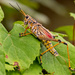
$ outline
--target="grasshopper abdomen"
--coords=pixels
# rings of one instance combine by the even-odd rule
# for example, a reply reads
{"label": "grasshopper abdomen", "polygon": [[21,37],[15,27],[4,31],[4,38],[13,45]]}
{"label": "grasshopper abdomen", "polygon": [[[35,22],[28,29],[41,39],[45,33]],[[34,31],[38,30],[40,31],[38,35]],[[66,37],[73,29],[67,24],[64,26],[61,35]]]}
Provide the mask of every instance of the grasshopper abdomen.
{"label": "grasshopper abdomen", "polygon": [[54,46],[52,45],[51,41],[42,40],[43,43],[46,48],[51,50],[48,51],[53,55],[55,56],[59,56],[58,52],[55,50],[55,48],[50,49],[52,47]]}

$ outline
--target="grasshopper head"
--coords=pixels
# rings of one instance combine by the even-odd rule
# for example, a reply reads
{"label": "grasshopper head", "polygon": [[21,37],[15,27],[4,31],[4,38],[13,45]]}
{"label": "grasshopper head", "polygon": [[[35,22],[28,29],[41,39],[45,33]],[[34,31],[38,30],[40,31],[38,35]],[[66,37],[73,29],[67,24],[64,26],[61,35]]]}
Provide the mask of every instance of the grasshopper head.
{"label": "grasshopper head", "polygon": [[29,20],[29,15],[26,15],[24,19],[24,24],[27,25]]}

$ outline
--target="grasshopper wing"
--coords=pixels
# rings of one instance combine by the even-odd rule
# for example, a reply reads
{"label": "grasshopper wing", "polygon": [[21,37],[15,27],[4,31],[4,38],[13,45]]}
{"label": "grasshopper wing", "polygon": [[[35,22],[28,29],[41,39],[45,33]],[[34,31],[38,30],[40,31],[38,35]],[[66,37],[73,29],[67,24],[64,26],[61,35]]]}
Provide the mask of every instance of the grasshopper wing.
{"label": "grasshopper wing", "polygon": [[36,26],[35,24],[34,27],[35,31],[33,33],[41,40],[50,40],[54,39],[54,38],[51,32],[40,24],[38,22]]}

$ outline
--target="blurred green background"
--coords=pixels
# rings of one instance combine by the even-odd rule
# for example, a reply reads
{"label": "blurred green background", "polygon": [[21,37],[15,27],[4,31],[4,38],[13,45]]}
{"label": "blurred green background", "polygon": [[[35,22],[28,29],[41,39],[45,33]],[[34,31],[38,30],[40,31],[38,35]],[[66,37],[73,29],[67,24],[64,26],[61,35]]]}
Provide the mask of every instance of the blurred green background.
{"label": "blurred green background", "polygon": [[4,26],[5,26],[8,31],[9,31],[11,30],[13,26],[13,22],[18,21],[18,20],[22,21],[24,20],[24,16],[17,11],[8,4],[10,3],[18,9],[17,4],[16,6],[16,2],[18,3],[22,10],[24,10],[25,13],[28,14],[34,18],[39,22],[43,24],[43,26],[44,26],[50,30],[53,31],[57,28],[62,26],[73,25],[74,25],[75,22],[73,18],[71,17],[70,17],[69,13],[71,12],[75,12],[75,7],[74,0],[0,0],[0,4],[4,12],[5,16],[4,20],[2,22]]}

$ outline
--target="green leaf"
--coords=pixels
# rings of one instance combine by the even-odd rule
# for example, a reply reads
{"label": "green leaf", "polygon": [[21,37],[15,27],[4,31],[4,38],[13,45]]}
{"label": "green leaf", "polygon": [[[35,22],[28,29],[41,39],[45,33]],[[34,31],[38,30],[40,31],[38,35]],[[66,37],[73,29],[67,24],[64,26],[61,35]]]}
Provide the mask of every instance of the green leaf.
{"label": "green leaf", "polygon": [[13,65],[5,64],[6,71],[7,70],[9,71],[12,70],[10,71],[14,70],[14,66]]}
{"label": "green leaf", "polygon": [[6,75],[5,70],[5,56],[4,52],[0,49],[0,75]]}
{"label": "green leaf", "polygon": [[67,35],[65,34],[53,32],[50,32],[54,35],[58,35],[62,37],[67,37]]}
{"label": "green leaf", "polygon": [[73,40],[73,25],[69,25],[67,26],[63,26],[56,29],[54,30],[57,31],[64,31],[68,36],[69,40]]}
{"label": "green leaf", "polygon": [[0,8],[0,22],[3,20],[4,16],[4,14],[1,8],[1,5]]}
{"label": "green leaf", "polygon": [[30,68],[26,70],[23,74],[24,75],[40,75],[41,71],[42,73],[42,68],[39,64],[39,62],[38,64],[36,60],[33,64],[31,64]]}
{"label": "green leaf", "polygon": [[74,18],[75,21],[75,13],[70,13],[70,16]]}
{"label": "green leaf", "polygon": [[41,71],[42,73],[42,68],[39,64],[39,63],[36,62],[38,61],[34,61],[34,63],[30,65],[29,69],[26,70],[22,73],[21,73],[18,71],[7,71],[7,74],[5,75],[40,75]]}
{"label": "green leaf", "polygon": [[[70,72],[68,68],[68,55],[67,55],[67,46],[63,44],[59,44],[58,46],[55,47],[55,49],[64,58],[61,58],[60,56],[55,57],[54,55],[51,54],[50,52],[47,52],[42,56],[42,67],[43,67],[43,69],[44,69],[50,73],[53,73],[54,72],[54,75],[61,75],[62,74],[62,75],[70,75]],[[70,54],[71,66],[72,68],[75,68],[75,60],[74,59],[75,59],[75,47],[74,46],[65,40],[61,36],[56,37],[56,39],[61,39],[62,41],[67,42],[69,46],[69,54]],[[42,46],[41,53],[47,50],[43,44],[41,45]],[[52,41],[52,44],[55,45],[57,42]],[[65,61],[67,62],[65,63]],[[57,36],[57,33],[56,33]],[[64,60],[66,60],[64,61]],[[64,60],[63,59],[64,59]]]}
{"label": "green leaf", "polygon": [[6,56],[8,56],[6,58],[6,62],[10,63],[11,64],[15,67],[17,66],[20,68],[17,70],[23,71],[28,68],[29,68],[30,64],[33,64],[33,60],[35,60],[36,56],[40,55],[39,54],[40,48],[40,43],[36,38],[35,40],[34,36],[30,35],[28,35],[24,37],[19,37],[19,33],[24,32],[25,29],[19,24],[23,24],[23,22],[19,21],[21,22],[16,23],[15,21],[13,29],[8,33],[6,29],[4,28],[2,24],[0,24],[0,32],[1,30],[0,36],[0,40],[2,44],[2,46]]}
{"label": "green leaf", "polygon": [[21,75],[20,72],[16,71],[8,71],[7,70],[6,75]]}

